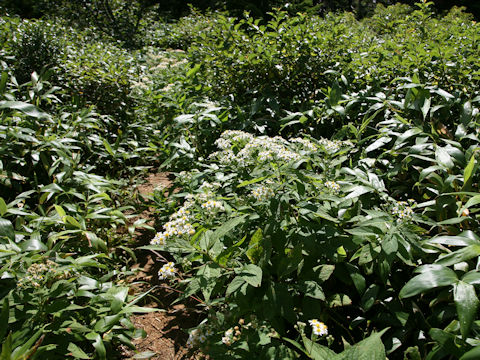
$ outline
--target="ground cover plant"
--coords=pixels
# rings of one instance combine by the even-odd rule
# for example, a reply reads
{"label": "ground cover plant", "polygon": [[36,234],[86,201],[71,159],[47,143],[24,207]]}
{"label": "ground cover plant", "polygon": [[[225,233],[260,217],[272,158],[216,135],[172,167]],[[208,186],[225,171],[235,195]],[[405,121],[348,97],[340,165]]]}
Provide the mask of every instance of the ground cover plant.
{"label": "ground cover plant", "polygon": [[[275,10],[261,19],[247,13],[237,18],[226,12],[196,11],[174,22],[140,14],[124,19],[119,11],[112,19],[103,11],[90,27],[80,26],[73,15],[27,20],[8,15],[0,17],[0,85],[0,320],[7,326],[0,329],[0,359],[71,358],[118,358],[122,344],[134,349],[132,339],[145,335],[133,325],[132,314],[160,310],[140,306],[153,289],[137,294],[129,284],[137,254],[147,250],[158,260],[154,282],[179,293],[176,303],[194,299],[203,321],[188,331],[187,347],[216,359],[474,359],[480,355],[480,329],[478,289],[480,282],[479,192],[479,27],[471,16],[458,7],[443,15],[428,1],[410,5],[378,6],[371,16],[361,19],[353,13],[295,13],[287,8]],[[137,199],[131,189],[146,169],[172,171],[173,186],[153,189],[151,195]],[[139,247],[133,240],[139,228],[148,232],[151,244]],[[148,211],[155,228],[135,213]],[[113,20],[119,29],[98,29]],[[134,11],[119,0],[115,9]],[[134,42],[128,43],[128,29],[135,33]],[[156,354],[142,353],[136,358],[150,358]]]}

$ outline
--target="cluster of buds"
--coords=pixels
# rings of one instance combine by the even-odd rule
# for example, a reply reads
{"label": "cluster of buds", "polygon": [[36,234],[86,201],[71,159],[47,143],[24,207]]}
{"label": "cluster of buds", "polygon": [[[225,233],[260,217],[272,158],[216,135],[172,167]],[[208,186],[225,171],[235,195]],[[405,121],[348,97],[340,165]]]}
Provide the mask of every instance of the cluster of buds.
{"label": "cluster of buds", "polygon": [[41,287],[44,282],[49,279],[55,278],[56,279],[62,279],[70,277],[70,271],[58,271],[58,264],[48,259],[45,263],[35,263],[29,266],[26,273],[26,276],[18,280],[17,286],[22,287],[32,286],[37,288]]}
{"label": "cluster of buds", "polygon": [[194,347],[198,347],[206,343],[209,337],[213,336],[213,332],[210,328],[201,327],[196,329],[195,329],[190,332],[189,337],[187,341],[187,347],[194,348]]}
{"label": "cluster of buds", "polygon": [[175,267],[175,264],[172,262],[168,262],[168,263],[162,266],[158,273],[159,279],[162,280],[173,278],[176,276],[177,270]]}

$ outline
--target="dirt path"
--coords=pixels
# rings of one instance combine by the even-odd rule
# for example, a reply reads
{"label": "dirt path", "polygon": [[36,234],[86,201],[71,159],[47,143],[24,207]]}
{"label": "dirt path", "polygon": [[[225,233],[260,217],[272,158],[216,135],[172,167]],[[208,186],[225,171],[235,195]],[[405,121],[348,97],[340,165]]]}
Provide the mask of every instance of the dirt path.
{"label": "dirt path", "polygon": [[[132,280],[132,289],[137,293],[149,290],[152,286],[159,285],[145,301],[142,306],[162,309],[163,311],[132,316],[131,320],[136,327],[144,330],[147,334],[145,338],[136,339],[132,342],[137,346],[137,352],[124,347],[122,359],[135,359],[135,355],[139,353],[150,353],[150,357],[140,357],[145,358],[162,360],[199,359],[205,359],[201,354],[193,352],[186,346],[188,335],[185,329],[196,326],[201,320],[201,315],[195,308],[195,303],[171,304],[177,297],[177,293],[173,290],[165,288],[158,280],[157,273],[163,263],[156,260],[156,255],[147,251],[141,251],[137,254],[139,263],[133,266],[142,269]],[[156,186],[168,187],[172,185],[167,173],[149,174],[144,184],[138,186],[139,193],[144,197],[152,193]],[[138,246],[147,245],[153,234],[137,235]],[[148,210],[141,215],[148,216]]]}

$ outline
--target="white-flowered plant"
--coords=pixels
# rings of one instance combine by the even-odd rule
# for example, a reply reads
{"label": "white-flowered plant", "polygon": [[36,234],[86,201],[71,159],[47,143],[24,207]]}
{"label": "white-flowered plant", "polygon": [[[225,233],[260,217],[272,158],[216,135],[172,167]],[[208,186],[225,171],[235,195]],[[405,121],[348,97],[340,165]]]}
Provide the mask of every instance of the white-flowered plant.
{"label": "white-flowered plant", "polygon": [[316,319],[313,319],[308,321],[312,328],[313,334],[319,336],[324,336],[328,334],[328,329],[326,325],[322,322],[321,322]]}
{"label": "white-flowered plant", "polygon": [[173,278],[175,277],[177,273],[177,269],[175,268],[175,264],[172,262],[168,262],[167,264],[163,265],[161,269],[159,270],[158,275],[159,279],[162,280]]}
{"label": "white-flowered plant", "polygon": [[393,205],[393,206],[391,211],[392,215],[397,216],[399,220],[403,221],[407,221],[412,219],[414,212],[411,206],[409,206],[414,204],[414,200],[408,202],[404,201],[400,201]]}
{"label": "white-flowered plant", "polygon": [[326,181],[324,184],[325,187],[330,191],[334,193],[338,193],[340,190],[340,186],[337,182],[333,181]]}
{"label": "white-flowered plant", "polygon": [[209,214],[213,214],[218,212],[225,211],[223,204],[221,202],[213,200],[209,200],[201,204],[201,208],[207,212]]}
{"label": "white-flowered plant", "polygon": [[260,202],[265,201],[269,199],[274,196],[274,192],[271,188],[264,185],[260,185],[255,187],[254,187],[252,191],[251,192],[251,196],[256,200]]}
{"label": "white-flowered plant", "polygon": [[156,245],[165,245],[167,239],[176,236],[190,236],[194,234],[195,230],[192,224],[193,218],[193,213],[188,209],[192,206],[192,202],[186,201],[183,207],[182,207],[176,212],[170,216],[170,221],[164,224],[164,232],[158,232],[151,241],[151,244]]}

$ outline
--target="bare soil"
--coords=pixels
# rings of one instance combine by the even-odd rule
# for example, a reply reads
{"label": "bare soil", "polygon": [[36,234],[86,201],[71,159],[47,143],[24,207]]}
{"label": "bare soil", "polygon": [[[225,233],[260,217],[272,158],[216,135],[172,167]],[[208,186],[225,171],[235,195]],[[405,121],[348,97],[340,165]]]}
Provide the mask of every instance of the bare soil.
{"label": "bare soil", "polygon": [[[148,290],[154,286],[158,286],[150,294],[143,303],[138,305],[160,309],[160,311],[132,316],[131,320],[136,327],[144,330],[147,334],[145,338],[134,339],[133,343],[137,348],[137,352],[127,348],[122,348],[122,359],[133,359],[136,354],[146,352],[152,352],[150,359],[162,360],[205,359],[200,352],[194,352],[186,346],[188,335],[187,329],[194,327],[202,321],[202,315],[195,306],[194,301],[172,305],[179,295],[175,290],[158,281],[157,274],[163,262],[157,260],[157,255],[147,251],[141,251],[137,254],[138,262],[134,267],[141,269],[131,281],[133,293],[140,293]],[[144,197],[149,194],[159,185],[170,187],[169,173],[156,173],[148,176],[145,183],[138,186],[139,193]],[[147,245],[152,234],[139,234],[137,236],[137,246]],[[148,217],[148,211],[142,213],[141,217]],[[164,253],[159,256],[169,256]]]}

